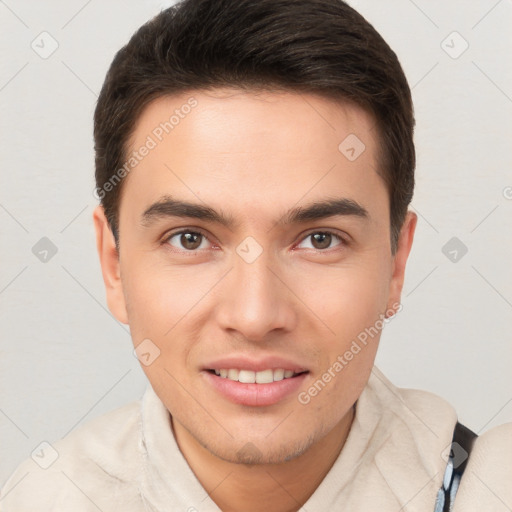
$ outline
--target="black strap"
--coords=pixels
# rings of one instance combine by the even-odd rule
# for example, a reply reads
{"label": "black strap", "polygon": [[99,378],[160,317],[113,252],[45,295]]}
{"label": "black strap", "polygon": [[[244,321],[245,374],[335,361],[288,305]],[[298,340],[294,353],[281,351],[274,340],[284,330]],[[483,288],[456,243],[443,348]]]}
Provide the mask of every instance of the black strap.
{"label": "black strap", "polygon": [[[457,421],[454,432],[452,443],[456,443],[466,451],[468,455],[458,466],[456,469],[454,466],[454,472],[462,475],[466,467],[473,444],[476,437],[478,437],[476,433],[475,433],[467,427]],[[455,448],[454,446],[452,450]]]}
{"label": "black strap", "polygon": [[477,436],[477,434],[462,424],[457,421],[454,430],[452,441],[452,445],[449,458],[453,465],[453,474],[448,488],[444,490],[444,503],[443,512],[449,512],[452,507],[451,498],[451,489],[454,481],[455,475],[458,475],[460,480],[465,470],[474,441]]}

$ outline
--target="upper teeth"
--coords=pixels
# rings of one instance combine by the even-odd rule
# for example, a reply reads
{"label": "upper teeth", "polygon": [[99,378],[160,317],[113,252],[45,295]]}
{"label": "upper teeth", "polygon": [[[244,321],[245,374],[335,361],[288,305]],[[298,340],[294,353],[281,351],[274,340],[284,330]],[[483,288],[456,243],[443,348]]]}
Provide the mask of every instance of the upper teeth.
{"label": "upper teeth", "polygon": [[214,369],[215,373],[222,378],[227,378],[234,381],[238,381],[242,383],[271,383],[271,382],[283,380],[283,378],[289,378],[296,374],[293,371],[281,369],[269,369],[256,372],[248,370],[228,369]]}

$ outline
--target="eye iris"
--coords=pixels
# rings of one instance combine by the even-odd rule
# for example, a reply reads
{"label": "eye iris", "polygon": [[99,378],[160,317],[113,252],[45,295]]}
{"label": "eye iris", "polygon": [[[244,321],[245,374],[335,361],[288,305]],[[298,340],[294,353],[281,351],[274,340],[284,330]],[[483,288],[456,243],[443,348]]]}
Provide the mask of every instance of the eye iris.
{"label": "eye iris", "polygon": [[328,248],[331,242],[331,240],[332,236],[328,233],[316,233],[312,235],[313,242],[313,246],[318,249],[323,249]]}
{"label": "eye iris", "polygon": [[180,243],[187,249],[192,250],[198,248],[200,245],[200,239],[201,235],[197,233],[183,233],[180,238]]}

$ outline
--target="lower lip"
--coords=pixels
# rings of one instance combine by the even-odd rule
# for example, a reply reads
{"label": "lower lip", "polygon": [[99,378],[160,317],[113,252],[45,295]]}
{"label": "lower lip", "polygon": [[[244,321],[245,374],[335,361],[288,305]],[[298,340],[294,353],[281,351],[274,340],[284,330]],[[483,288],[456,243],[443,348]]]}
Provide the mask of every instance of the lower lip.
{"label": "lower lip", "polygon": [[206,379],[219,393],[232,402],[236,404],[251,406],[266,406],[275,404],[292,394],[298,391],[307,375],[307,373],[303,373],[293,377],[270,383],[262,384],[250,383],[242,383],[218,376],[208,371],[202,371]]}

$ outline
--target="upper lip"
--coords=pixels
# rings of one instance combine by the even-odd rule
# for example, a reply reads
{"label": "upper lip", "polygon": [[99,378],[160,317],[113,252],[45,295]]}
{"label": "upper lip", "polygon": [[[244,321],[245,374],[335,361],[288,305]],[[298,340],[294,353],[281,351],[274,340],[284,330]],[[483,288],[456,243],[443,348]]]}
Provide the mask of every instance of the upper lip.
{"label": "upper lip", "polygon": [[255,359],[251,359],[246,356],[231,355],[216,359],[206,364],[203,368],[205,370],[224,369],[232,369],[247,370],[256,372],[271,369],[273,370],[278,369],[290,370],[299,373],[307,371],[309,370],[302,365],[291,360],[276,356],[266,356],[262,358]]}

